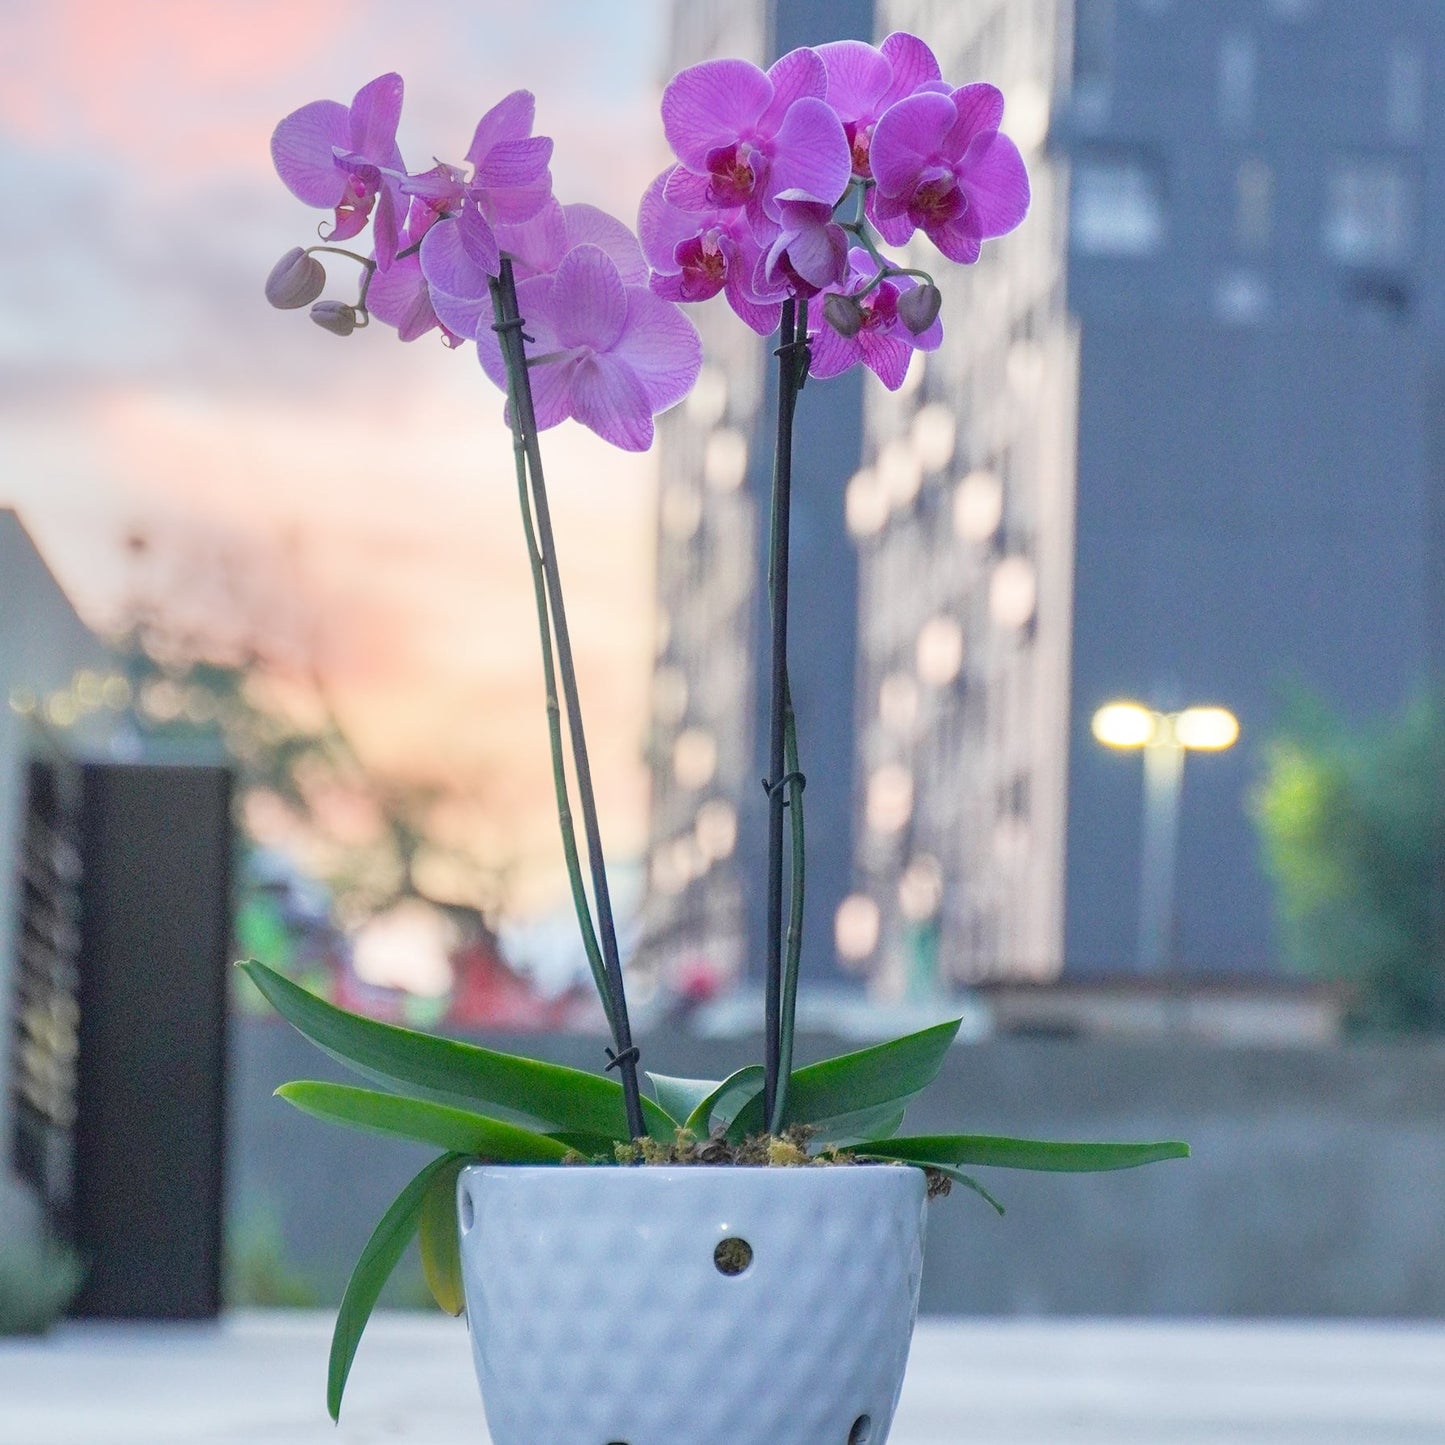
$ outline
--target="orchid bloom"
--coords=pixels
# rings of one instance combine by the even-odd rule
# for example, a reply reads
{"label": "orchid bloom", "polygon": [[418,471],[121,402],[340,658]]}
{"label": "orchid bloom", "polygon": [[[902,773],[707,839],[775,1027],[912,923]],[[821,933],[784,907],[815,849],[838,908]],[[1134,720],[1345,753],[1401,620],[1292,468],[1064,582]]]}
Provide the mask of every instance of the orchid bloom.
{"label": "orchid bloom", "polygon": [[293,195],[309,206],[335,210],[335,220],[328,241],[346,240],[360,233],[368,222],[379,195],[394,192],[404,168],[396,140],[403,95],[403,80],[397,73],[384,74],[360,88],[349,107],[332,100],[313,101],[288,115],[276,126],[270,145],[277,174]]}
{"label": "orchid bloom", "polygon": [[848,246],[846,233],[833,219],[833,206],[797,190],[788,190],[779,195],[779,229],[764,260],[763,273],[765,281],[785,280],[795,295],[807,297],[842,282],[848,270]]}
{"label": "orchid bloom", "polygon": [[[833,204],[845,193],[851,170],[848,143],[839,118],[826,102],[827,72],[816,51],[801,48],[783,56],[767,73],[740,59],[710,60],[683,70],[666,86],[661,103],[665,134],[686,171],[706,178],[705,205],[722,210],[742,206],[754,226],[778,219],[777,196],[793,188]],[[695,194],[678,176],[665,198],[688,209]]]}
{"label": "orchid bloom", "polygon": [[386,269],[378,269],[371,279],[366,292],[366,306],[372,317],[397,329],[400,341],[409,342],[440,326],[446,344],[454,348],[461,343],[463,336],[439,319],[431,290],[424,275],[416,244],[438,228],[438,218],[431,208],[414,200],[406,225],[395,239],[395,249],[401,252]]}
{"label": "orchid bloom", "polygon": [[829,43],[817,47],[828,76],[827,101],[841,119],[850,148],[854,177],[867,180],[872,177],[870,154],[873,131],[879,118],[896,102],[923,89],[949,89],[942,81],[940,68],[934,54],[922,40],[905,32],[896,32],[888,36],[877,49],[856,39]]}
{"label": "orchid bloom", "polygon": [[[697,332],[676,306],[653,294],[644,284],[626,284],[614,260],[598,246],[586,242],[569,251],[553,274],[536,276],[517,284],[518,309],[526,324],[531,385],[538,429],[545,430],[571,417],[623,450],[644,451],[651,445],[654,433],[653,415],[679,402],[691,388],[701,367],[701,344]],[[506,370],[498,338],[489,326],[479,326],[476,335],[479,357],[488,377],[505,390]]]}
{"label": "orchid bloom", "polygon": [[935,351],[942,342],[942,323],[936,318],[917,336],[905,324],[898,312],[899,297],[915,290],[920,283],[911,276],[893,275],[871,286],[879,268],[873,258],[864,248],[854,248],[848,255],[849,275],[832,294],[856,298],[857,326],[852,336],[842,336],[832,326],[821,322],[810,335],[811,353],[810,374],[821,379],[838,375],[860,362],[874,372],[888,389],[896,390],[901,386],[914,350]]}
{"label": "orchid bloom", "polygon": [[[512,258],[517,280],[554,273],[565,256],[576,246],[587,243],[597,246],[610,257],[625,285],[647,285],[648,271],[638,240],[623,222],[590,205],[578,203],[563,206],[554,202],[527,222],[497,228],[497,237],[504,253]],[[460,337],[475,338],[480,327],[490,328],[492,312],[488,276],[459,258],[451,270],[442,269],[442,251],[423,246],[420,258],[431,289],[431,301],[444,328]]]}
{"label": "orchid bloom", "polygon": [[[708,181],[677,166],[659,175],[644,195],[639,210],[638,227],[644,255],[652,270],[650,285],[656,294],[674,302],[703,301],[723,291],[732,309],[751,329],[765,336],[777,329],[786,286],[755,286],[766,254],[741,208],[709,206],[705,196]],[[667,199],[669,186],[690,203],[684,206]]]}
{"label": "orchid bloom", "polygon": [[549,166],[553,145],[550,138],[530,135],[535,117],[535,97],[521,89],[506,96],[480,119],[465,159],[473,167],[470,180],[460,168],[439,164],[434,170],[408,178],[402,189],[431,206],[448,224],[428,230],[422,253],[422,269],[430,285],[451,296],[485,296],[488,278],[498,274],[501,254],[495,228],[527,222],[552,203]]}
{"label": "orchid bloom", "polygon": [[944,255],[960,263],[976,262],[983,240],[1003,235],[1018,225],[1027,211],[1030,194],[1026,168],[1014,143],[999,132],[1004,106],[1002,94],[990,84],[973,84],[947,94],[923,91],[901,100],[884,113],[874,129],[869,157],[877,188],[869,193],[868,215],[888,244],[902,244],[920,227]]}

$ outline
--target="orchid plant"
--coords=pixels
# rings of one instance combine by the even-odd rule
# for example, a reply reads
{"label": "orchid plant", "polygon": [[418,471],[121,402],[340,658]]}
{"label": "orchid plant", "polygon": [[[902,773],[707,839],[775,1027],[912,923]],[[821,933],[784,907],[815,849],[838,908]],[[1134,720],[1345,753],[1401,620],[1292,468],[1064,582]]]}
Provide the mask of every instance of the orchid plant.
{"label": "orchid plant", "polygon": [[[408,342],[436,329],[450,348],[473,342],[484,373],[504,392],[539,631],[551,755],[562,842],[580,932],[612,1037],[598,1075],[383,1024],[336,1009],[256,960],[241,966],[286,1020],[377,1089],[299,1080],[278,1090],[293,1105],[329,1121],[424,1142],[442,1151],[396,1198],[361,1254],[340,1309],[331,1352],[328,1403],[334,1417],[360,1336],[383,1282],[418,1233],[427,1278],[439,1305],[461,1312],[454,1180],[466,1162],[819,1165],[894,1162],[926,1169],[936,1192],[957,1181],[1003,1210],[967,1168],[985,1166],[1067,1171],[1117,1169],[1188,1155],[1183,1143],[1082,1144],[969,1135],[899,1136],[907,1104],[937,1076],[958,1020],[796,1070],[792,1058],[804,884],[803,779],[787,673],[788,533],[793,425],[803,383],[865,365],[891,390],[901,385],[913,352],[939,347],[941,294],[932,276],[886,256],[920,230],[950,262],[975,262],[984,242],[1016,228],[1029,208],[1029,183],[1019,151],[1001,130],[1004,98],[991,84],[949,85],[923,40],[897,32],[876,47],[852,40],[792,51],[766,71],[740,59],[714,60],[680,71],[662,95],[662,126],[677,159],[641,197],[637,231],[591,206],[560,203],[551,190],[551,139],[534,135],[534,97],[517,90],[482,116],[463,160],[409,173],[396,146],[404,84],[392,73],[367,83],[349,104],[316,100],[282,119],[271,141],[277,173],[298,200],[333,214],[320,244],[287,252],[266,281],[267,298],[345,336],[377,319]],[[768,914],[764,1059],[721,1081],[639,1074],[640,1052],[631,1033],[539,442],[540,433],[570,417],[625,451],[652,445],[655,416],[684,398],[702,366],[700,338],[680,307],[719,296],[761,337],[778,333],[779,395],[769,554],[771,641]],[[346,256],[359,268],[356,300],[320,299],[328,281],[320,255]],[[370,226],[370,247],[348,248]]]}

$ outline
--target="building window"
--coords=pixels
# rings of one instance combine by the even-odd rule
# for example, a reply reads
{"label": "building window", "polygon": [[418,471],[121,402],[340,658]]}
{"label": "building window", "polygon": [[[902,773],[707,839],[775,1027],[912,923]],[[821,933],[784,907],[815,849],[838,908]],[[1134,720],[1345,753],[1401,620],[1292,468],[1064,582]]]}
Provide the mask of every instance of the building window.
{"label": "building window", "polygon": [[1238,135],[1247,132],[1253,122],[1258,65],[1257,47],[1252,36],[1239,32],[1226,35],[1221,42],[1218,61],[1218,81],[1217,102],[1220,127],[1228,134]]}
{"label": "building window", "polygon": [[1406,262],[1412,252],[1417,205],[1414,181],[1397,162],[1388,158],[1362,157],[1337,160],[1329,177],[1323,231],[1324,250],[1335,260],[1350,266],[1380,266]]}
{"label": "building window", "polygon": [[1140,156],[1080,158],[1073,167],[1071,237],[1074,250],[1087,255],[1123,257],[1146,257],[1159,252],[1164,240],[1164,205],[1158,168]]}
{"label": "building window", "polygon": [[1388,63],[1386,82],[1386,123],[1391,140],[1407,144],[1418,141],[1423,134],[1425,111],[1425,69],[1424,56],[1417,45],[1397,40],[1392,47]]}
{"label": "building window", "polygon": [[1250,157],[1241,163],[1236,174],[1236,208],[1235,221],[1236,243],[1240,251],[1257,252],[1265,249],[1270,241],[1272,229],[1274,180],[1272,170],[1268,163],[1257,157]]}

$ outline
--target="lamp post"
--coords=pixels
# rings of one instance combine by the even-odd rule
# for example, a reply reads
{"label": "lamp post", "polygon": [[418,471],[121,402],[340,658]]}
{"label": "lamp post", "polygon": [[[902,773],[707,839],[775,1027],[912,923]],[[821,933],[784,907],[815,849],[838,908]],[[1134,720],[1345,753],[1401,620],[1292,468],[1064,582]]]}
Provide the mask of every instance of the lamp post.
{"label": "lamp post", "polygon": [[1098,709],[1092,719],[1093,736],[1102,744],[1117,749],[1144,749],[1144,800],[1137,966],[1142,973],[1158,973],[1171,961],[1180,796],[1186,750],[1221,751],[1233,745],[1239,734],[1239,722],[1229,710],[1216,706],[1195,706],[1167,714],[1131,701],[1114,701]]}

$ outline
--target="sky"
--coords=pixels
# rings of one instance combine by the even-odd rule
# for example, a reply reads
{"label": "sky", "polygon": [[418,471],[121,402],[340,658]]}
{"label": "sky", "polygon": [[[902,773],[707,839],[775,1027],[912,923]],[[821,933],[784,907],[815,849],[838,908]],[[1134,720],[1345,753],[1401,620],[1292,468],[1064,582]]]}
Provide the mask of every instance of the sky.
{"label": "sky", "polygon": [[[363,83],[393,68],[407,81],[399,144],[411,170],[462,159],[478,116],[513,88],[537,94],[537,131],[556,138],[552,175],[560,199],[594,203],[634,224],[638,196],[666,159],[657,107],[663,81],[664,0],[409,0],[0,0],[0,291],[0,506],[13,505],[86,619],[103,628],[140,584],[123,542],[139,531],[170,609],[289,637],[326,678],[346,725],[378,767],[452,782],[482,802],[472,826],[515,872],[518,909],[542,907],[561,891],[532,603],[500,399],[468,349],[449,353],[434,334],[406,346],[379,324],[344,340],[264,303],[261,283],[280,254],[313,241],[319,216],[286,193],[270,168],[269,133],[283,115],[314,98],[347,101]],[[652,642],[654,456],[626,456],[568,422],[545,438],[548,474],[606,839],[617,858],[638,854],[646,837],[646,777],[641,760]],[[341,261],[326,294],[351,299],[355,277]]]}

